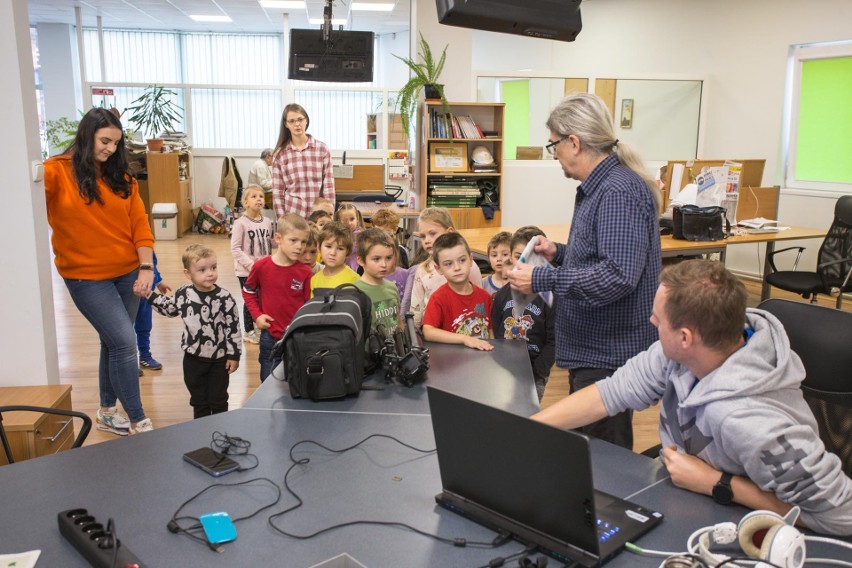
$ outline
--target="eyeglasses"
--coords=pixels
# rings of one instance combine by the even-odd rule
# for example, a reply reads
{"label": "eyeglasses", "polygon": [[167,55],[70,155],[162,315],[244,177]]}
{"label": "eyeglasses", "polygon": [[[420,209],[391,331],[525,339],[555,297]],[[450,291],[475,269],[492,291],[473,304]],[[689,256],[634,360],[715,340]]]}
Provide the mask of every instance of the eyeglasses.
{"label": "eyeglasses", "polygon": [[296,125],[304,123],[307,120],[303,117],[299,117],[301,118],[293,119],[289,119],[285,122],[289,125]]}
{"label": "eyeglasses", "polygon": [[552,141],[545,145],[545,148],[549,155],[555,155],[556,146],[560,143],[568,139],[570,136],[566,136],[554,141]]}

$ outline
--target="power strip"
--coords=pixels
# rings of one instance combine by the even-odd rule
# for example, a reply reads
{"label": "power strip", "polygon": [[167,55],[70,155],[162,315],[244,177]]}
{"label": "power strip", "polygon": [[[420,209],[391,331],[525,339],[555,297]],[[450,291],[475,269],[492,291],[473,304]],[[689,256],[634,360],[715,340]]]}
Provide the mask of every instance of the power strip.
{"label": "power strip", "polygon": [[125,546],[118,540],[116,544],[118,547],[117,556],[106,530],[106,526],[100,523],[84,509],[72,509],[58,513],[58,523],[60,532],[94,568],[111,568],[115,566],[123,568],[145,568],[144,564]]}

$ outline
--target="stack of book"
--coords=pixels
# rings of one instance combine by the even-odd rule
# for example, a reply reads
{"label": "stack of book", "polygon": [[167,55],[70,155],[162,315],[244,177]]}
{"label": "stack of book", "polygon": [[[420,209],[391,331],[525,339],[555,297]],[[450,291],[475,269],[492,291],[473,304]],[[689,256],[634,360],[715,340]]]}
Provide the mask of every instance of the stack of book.
{"label": "stack of book", "polygon": [[480,189],[475,181],[461,180],[431,181],[428,186],[427,199],[427,207],[464,208],[471,208],[476,206],[477,199],[480,197]]}

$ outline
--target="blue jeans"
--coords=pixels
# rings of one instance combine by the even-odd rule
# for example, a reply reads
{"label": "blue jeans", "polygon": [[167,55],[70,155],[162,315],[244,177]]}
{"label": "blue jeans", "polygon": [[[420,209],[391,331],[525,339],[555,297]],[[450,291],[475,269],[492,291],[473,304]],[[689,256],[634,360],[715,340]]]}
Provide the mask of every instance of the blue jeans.
{"label": "blue jeans", "polygon": [[[260,338],[259,347],[260,379],[262,383],[282,361],[282,357],[277,357],[270,361],[270,357],[273,351],[274,346],[277,342],[267,330],[262,330]],[[283,368],[276,371],[276,377],[283,380],[284,371]]]}
{"label": "blue jeans", "polygon": [[139,385],[136,337],[134,323],[140,299],[131,292],[139,271],[135,270],[128,274],[107,280],[84,280],[64,279],[73,301],[81,313],[98,332],[101,343],[99,366],[100,406],[110,407],[120,400],[131,421],[135,423],[146,418],[142,406]]}
{"label": "blue jeans", "polygon": [[135,319],[134,326],[137,338],[137,346],[140,357],[151,357],[150,344],[150,338],[153,320],[152,315],[152,306],[145,300],[140,299],[137,313]]}

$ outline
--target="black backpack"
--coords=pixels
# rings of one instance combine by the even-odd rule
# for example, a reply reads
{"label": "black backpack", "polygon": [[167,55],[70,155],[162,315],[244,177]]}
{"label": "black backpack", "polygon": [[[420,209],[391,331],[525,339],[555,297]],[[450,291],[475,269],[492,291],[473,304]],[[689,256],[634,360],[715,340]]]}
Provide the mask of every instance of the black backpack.
{"label": "black backpack", "polygon": [[276,349],[283,350],[284,379],[289,383],[291,395],[295,398],[307,397],[316,400],[339,398],[360,392],[365,369],[366,342],[371,326],[371,301],[367,295],[352,284],[343,284],[325,294],[310,299],[297,311]]}

